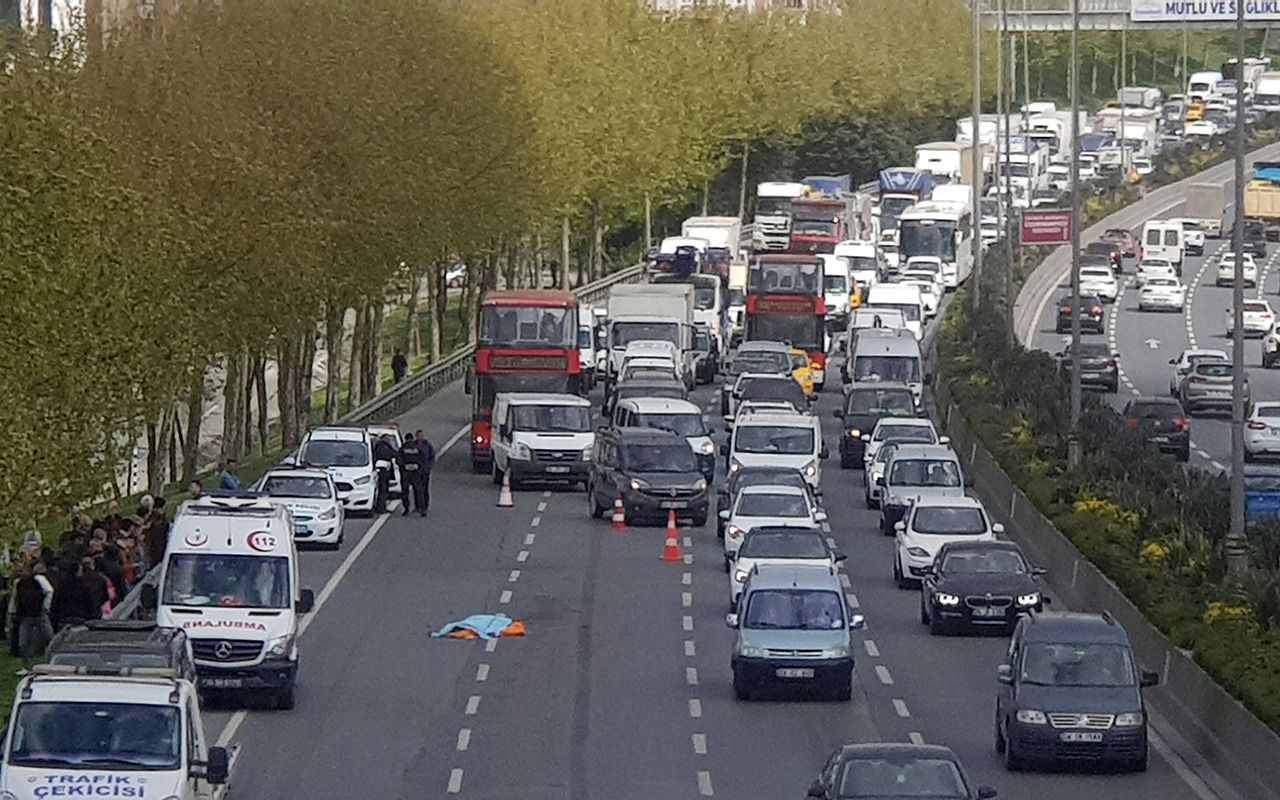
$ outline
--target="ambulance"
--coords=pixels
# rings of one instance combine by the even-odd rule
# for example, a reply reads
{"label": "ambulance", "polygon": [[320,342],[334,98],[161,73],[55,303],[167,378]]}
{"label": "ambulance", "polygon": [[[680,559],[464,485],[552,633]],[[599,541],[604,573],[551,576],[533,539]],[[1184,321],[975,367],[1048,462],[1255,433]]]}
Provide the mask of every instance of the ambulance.
{"label": "ambulance", "polygon": [[242,691],[266,694],[280,709],[292,709],[298,661],[297,635],[300,616],[310,612],[314,604],[313,590],[299,587],[298,560],[292,521],[288,510],[257,493],[211,494],[184,504],[173,521],[157,585],[144,586],[142,605],[155,609],[157,626],[185,629],[192,647],[200,689],[205,692]]}
{"label": "ambulance", "polygon": [[172,668],[45,665],[36,666],[19,681],[3,742],[3,766],[0,770],[0,798],[7,800],[43,800],[55,798],[154,798],[158,800],[222,800],[227,797],[228,781],[236,750],[211,745],[206,737],[195,687]]}

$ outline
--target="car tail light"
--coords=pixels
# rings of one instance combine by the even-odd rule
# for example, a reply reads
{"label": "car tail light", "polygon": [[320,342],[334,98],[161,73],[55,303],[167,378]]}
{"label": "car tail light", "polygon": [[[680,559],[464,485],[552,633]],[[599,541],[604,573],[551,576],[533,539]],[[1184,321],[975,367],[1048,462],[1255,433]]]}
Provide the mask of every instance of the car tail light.
{"label": "car tail light", "polygon": [[1136,429],[1140,427],[1140,420],[1136,418],[1131,418],[1126,420],[1128,427],[1132,429]]}
{"label": "car tail light", "polygon": [[1100,306],[1094,306],[1090,312],[1094,315],[1100,315],[1104,312]]}
{"label": "car tail light", "polygon": [[1198,384],[1207,382],[1205,378],[1198,376],[1192,376],[1189,378],[1189,382]]}
{"label": "car tail light", "polygon": [[1250,430],[1265,430],[1269,427],[1266,424],[1258,421],[1250,421],[1247,426]]}
{"label": "car tail light", "polygon": [[1064,305],[1061,309],[1062,314],[1063,313],[1070,313],[1072,308],[1068,305]]}
{"label": "car tail light", "polygon": [[1179,430],[1184,430],[1188,429],[1189,425],[1187,418],[1178,418],[1173,421],[1174,426]]}

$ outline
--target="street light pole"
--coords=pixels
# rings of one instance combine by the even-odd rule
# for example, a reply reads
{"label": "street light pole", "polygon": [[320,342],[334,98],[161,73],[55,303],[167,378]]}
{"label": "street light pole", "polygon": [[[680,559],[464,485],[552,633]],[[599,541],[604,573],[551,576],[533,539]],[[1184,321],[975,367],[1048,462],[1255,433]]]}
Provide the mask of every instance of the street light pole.
{"label": "street light pole", "polygon": [[1232,398],[1230,499],[1230,528],[1224,547],[1224,554],[1230,576],[1237,579],[1244,577],[1249,567],[1248,543],[1245,532],[1244,433],[1245,402],[1244,397],[1243,301],[1244,297],[1243,241],[1244,237],[1244,163],[1246,142],[1244,113],[1245,3],[1236,2],[1236,53],[1237,61],[1235,143],[1235,170],[1234,201],[1236,214],[1233,232],[1234,272],[1232,320],[1233,363]]}
{"label": "street light pole", "polygon": [[[971,156],[972,172],[971,186],[972,198],[971,221],[976,220],[980,222],[982,174],[980,139],[979,133],[981,106],[981,0],[972,0],[971,5],[973,49],[972,79],[973,83],[971,108],[972,136]],[[976,312],[981,306],[982,242],[977,230],[974,230],[971,241],[973,265],[972,276],[972,286],[973,306]],[[972,225],[975,229],[980,225]]]}
{"label": "street light pole", "polygon": [[1080,257],[1081,196],[1079,174],[1079,41],[1080,29],[1079,0],[1071,0],[1072,28],[1070,54],[1070,89],[1071,111],[1070,185],[1072,210],[1071,219],[1071,309],[1070,431],[1068,445],[1068,463],[1074,469],[1081,461],[1080,426],[1082,411],[1082,393],[1080,365],[1081,326]]}
{"label": "street light pole", "polygon": [[1121,22],[1121,65],[1119,85],[1117,89],[1117,99],[1120,103],[1120,127],[1118,139],[1121,151],[1121,171],[1127,181],[1129,173],[1129,152],[1126,143],[1126,105],[1123,95],[1123,91],[1128,81],[1127,23]]}

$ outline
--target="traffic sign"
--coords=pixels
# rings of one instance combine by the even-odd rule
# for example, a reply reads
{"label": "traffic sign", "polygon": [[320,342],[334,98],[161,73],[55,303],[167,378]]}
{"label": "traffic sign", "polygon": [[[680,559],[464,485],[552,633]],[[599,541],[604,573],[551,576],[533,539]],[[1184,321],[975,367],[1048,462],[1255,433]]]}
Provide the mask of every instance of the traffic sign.
{"label": "traffic sign", "polygon": [[1024,209],[1021,215],[1021,245],[1050,245],[1070,243],[1072,230],[1072,212],[1068,210]]}

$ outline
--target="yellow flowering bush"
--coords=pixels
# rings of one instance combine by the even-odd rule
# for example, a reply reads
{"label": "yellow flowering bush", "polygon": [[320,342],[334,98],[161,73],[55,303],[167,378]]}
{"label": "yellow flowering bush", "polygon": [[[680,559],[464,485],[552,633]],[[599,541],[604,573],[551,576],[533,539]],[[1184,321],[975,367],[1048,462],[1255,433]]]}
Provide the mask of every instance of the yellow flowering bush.
{"label": "yellow flowering bush", "polygon": [[1254,625],[1255,621],[1253,610],[1246,606],[1229,605],[1219,601],[1209,602],[1202,620],[1207,624],[1242,624],[1250,626]]}
{"label": "yellow flowering bush", "polygon": [[1143,562],[1149,565],[1159,565],[1164,563],[1167,559],[1170,553],[1169,548],[1160,542],[1154,541],[1150,541],[1145,544],[1140,552],[1140,556]]}
{"label": "yellow flowering bush", "polygon": [[1093,516],[1103,522],[1109,532],[1131,534],[1136,531],[1140,520],[1139,513],[1127,511],[1113,502],[1099,498],[1085,498],[1075,502],[1073,506],[1075,513],[1082,516]]}

